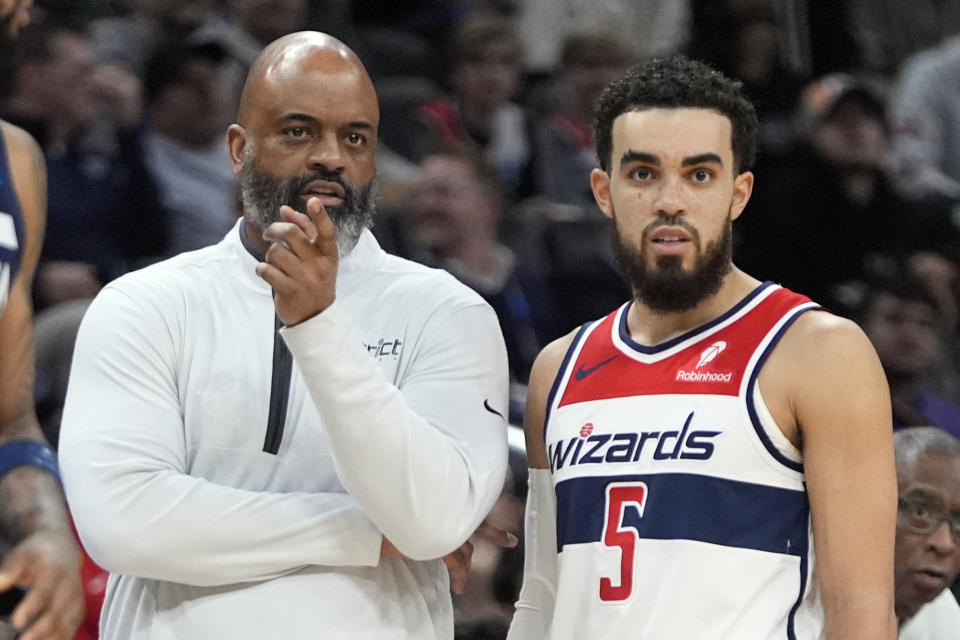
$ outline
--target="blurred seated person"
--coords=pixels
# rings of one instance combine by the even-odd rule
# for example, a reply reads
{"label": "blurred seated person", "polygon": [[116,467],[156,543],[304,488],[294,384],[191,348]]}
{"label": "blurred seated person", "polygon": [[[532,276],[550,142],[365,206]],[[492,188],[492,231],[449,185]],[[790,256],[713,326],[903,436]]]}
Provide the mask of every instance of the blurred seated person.
{"label": "blurred seated person", "polygon": [[86,32],[76,26],[50,21],[31,24],[17,42],[10,93],[2,116],[30,132],[42,146],[48,169],[48,224],[34,288],[37,306],[41,308],[70,299],[93,297],[100,286],[161,252],[166,244],[166,220],[156,189],[143,159],[141,119],[142,107],[140,82],[126,69],[116,65],[99,65],[94,56],[93,44]]}
{"label": "blurred seated person", "polygon": [[946,355],[943,319],[936,299],[919,280],[905,273],[894,277],[879,279],[869,284],[858,314],[858,322],[871,341],[881,361],[889,383],[892,396],[894,429],[922,425],[934,425],[960,438],[960,407],[934,393],[939,360]]}
{"label": "blurred seated person", "polygon": [[232,121],[233,105],[230,90],[220,68],[226,53],[217,43],[193,44],[171,42],[159,49],[156,56],[147,65],[144,86],[149,127],[145,140],[146,159],[169,216],[169,243],[164,254],[173,255],[217,243],[235,223],[238,215],[238,187],[224,141],[224,133]]}
{"label": "blurred seated person", "polygon": [[411,188],[411,225],[414,248],[413,257],[426,264],[443,268],[479,293],[497,313],[505,340],[512,379],[526,384],[534,358],[542,346],[560,335],[563,328],[557,326],[557,312],[554,294],[544,279],[518,259],[517,255],[498,240],[498,226],[504,212],[504,203],[496,172],[470,149],[452,146],[428,155],[421,163],[417,177]]}
{"label": "blurred seated person", "polygon": [[596,206],[590,184],[590,172],[598,165],[592,133],[593,103],[607,84],[620,75],[631,60],[629,49],[618,37],[615,31],[595,30],[574,30],[564,39],[556,82],[547,92],[543,119],[538,118],[534,126],[535,161],[534,168],[537,194],[559,203],[578,205],[589,211],[596,211]]}
{"label": "blurred seated person", "polygon": [[512,100],[519,87],[522,70],[521,44],[511,19],[496,14],[476,13],[464,19],[449,34],[445,50],[446,76],[450,96],[429,100],[420,106],[417,116],[419,148],[411,150],[417,162],[442,144],[467,143],[474,145],[497,170],[509,196],[518,198],[531,195],[533,190],[530,173],[531,153],[530,124],[523,108]]}
{"label": "blurred seated person", "polygon": [[157,49],[173,35],[187,33],[212,18],[214,2],[210,0],[132,0],[124,4],[130,5],[130,11],[123,15],[100,18],[92,23],[91,30],[96,44],[97,56],[100,60],[123,64],[139,77],[143,77],[146,65]]}
{"label": "blurred seated person", "polygon": [[[895,130],[890,152],[890,160],[898,187],[911,194],[940,194],[956,200],[960,198],[960,33],[932,48],[922,51],[909,59],[902,67],[891,101],[891,120]],[[940,3],[942,8],[956,3]]]}
{"label": "blurred seated person", "polygon": [[899,498],[894,567],[895,581],[895,609],[899,626],[898,640],[953,640],[960,634],[960,606],[948,587],[960,573],[960,441],[939,429],[931,427],[917,427],[898,431],[894,436]]}
{"label": "blurred seated person", "polygon": [[755,170],[764,179],[758,180],[744,215],[735,224],[737,263],[759,277],[775,281],[828,306],[832,304],[832,289],[837,283],[863,277],[867,260],[874,254],[902,254],[918,244],[929,244],[929,238],[956,232],[945,201],[907,201],[893,189],[885,173],[884,160],[889,141],[884,115],[885,101],[878,89],[865,81],[843,74],[834,74],[815,81],[804,90],[799,116],[802,139],[786,156],[764,158]]}

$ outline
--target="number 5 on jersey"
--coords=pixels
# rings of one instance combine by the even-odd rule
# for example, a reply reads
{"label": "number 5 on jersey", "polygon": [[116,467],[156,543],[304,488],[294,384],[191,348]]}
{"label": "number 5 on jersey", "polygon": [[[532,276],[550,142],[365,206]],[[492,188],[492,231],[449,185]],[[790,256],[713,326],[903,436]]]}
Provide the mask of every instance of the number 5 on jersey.
{"label": "number 5 on jersey", "polygon": [[637,543],[639,535],[635,527],[623,524],[626,507],[635,506],[642,518],[648,493],[646,484],[642,482],[613,482],[606,487],[605,519],[603,535],[603,541],[606,546],[619,548],[621,556],[620,575],[616,585],[611,577],[601,577],[599,593],[602,602],[617,603],[629,600],[632,595]]}

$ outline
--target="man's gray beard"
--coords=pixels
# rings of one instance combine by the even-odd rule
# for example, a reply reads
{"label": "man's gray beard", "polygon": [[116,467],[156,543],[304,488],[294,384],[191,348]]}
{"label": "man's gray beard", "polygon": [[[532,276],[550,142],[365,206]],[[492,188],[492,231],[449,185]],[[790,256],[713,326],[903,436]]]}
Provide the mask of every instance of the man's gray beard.
{"label": "man's gray beard", "polygon": [[372,227],[375,210],[375,203],[379,184],[375,178],[366,187],[360,187],[341,178],[335,174],[316,172],[284,181],[262,171],[254,158],[247,156],[239,179],[245,219],[262,232],[272,223],[281,221],[279,210],[283,204],[306,214],[306,200],[301,194],[306,185],[316,180],[322,180],[340,183],[345,192],[344,202],[340,205],[325,208],[336,228],[338,253],[340,257],[347,255],[355,246],[363,230]]}

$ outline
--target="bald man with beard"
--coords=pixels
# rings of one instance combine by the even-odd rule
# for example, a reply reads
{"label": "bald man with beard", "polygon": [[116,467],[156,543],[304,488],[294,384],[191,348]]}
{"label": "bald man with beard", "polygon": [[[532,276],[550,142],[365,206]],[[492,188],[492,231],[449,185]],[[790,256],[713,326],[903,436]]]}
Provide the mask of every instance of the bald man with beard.
{"label": "bald man with beard", "polygon": [[61,465],[80,534],[92,557],[111,572],[101,624],[102,639],[453,638],[451,578],[459,588],[474,531],[507,543],[507,535],[482,523],[502,487],[506,466],[507,364],[496,316],[481,298],[448,275],[383,253],[370,232],[375,194],[375,154],[379,109],[372,82],[352,50],[325,34],[306,32],[284,36],[264,49],[247,79],[236,124],[226,134],[230,156],[241,182],[244,216],[219,244],[148,267],[109,284],[94,301],[80,329],[62,426]]}

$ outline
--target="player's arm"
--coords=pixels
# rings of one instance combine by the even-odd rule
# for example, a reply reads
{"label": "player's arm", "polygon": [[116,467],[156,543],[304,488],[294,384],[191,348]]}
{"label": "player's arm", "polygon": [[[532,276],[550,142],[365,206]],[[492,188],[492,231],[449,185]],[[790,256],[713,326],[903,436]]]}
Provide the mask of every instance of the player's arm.
{"label": "player's arm", "polygon": [[[2,127],[13,180],[24,215],[26,244],[20,269],[13,283],[7,304],[0,315],[0,462],[17,465],[0,478],[0,535],[12,548],[4,557],[0,570],[0,591],[19,583],[30,591],[14,612],[11,622],[20,630],[32,622],[30,629],[22,638],[71,638],[84,616],[84,600],[79,574],[80,559],[59,482],[55,474],[55,456],[44,440],[33,407],[34,358],[30,287],[39,257],[44,232],[46,199],[46,177],[42,153],[34,141],[24,131],[3,123]],[[37,457],[51,462],[49,470],[31,463]]]}
{"label": "player's arm", "polygon": [[[187,449],[179,387],[179,341],[173,337],[190,328],[180,325],[173,300],[158,298],[164,290],[149,283],[120,283],[105,287],[88,309],[78,334],[61,429],[60,461],[67,495],[82,541],[93,560],[112,572],[201,586],[220,585],[275,577],[308,565],[345,566],[375,566],[379,563],[382,537],[351,496],[341,493],[273,493],[250,491],[219,485],[188,474]],[[248,428],[246,424],[218,424],[209,429]],[[257,455],[253,452],[238,451],[237,456]]]}
{"label": "player's arm", "polygon": [[524,425],[529,471],[529,488],[526,506],[523,584],[508,635],[508,640],[541,640],[546,637],[553,614],[557,584],[556,525],[556,501],[544,437],[545,424],[550,392],[576,331],[547,345],[538,356],[531,370]]}
{"label": "player's arm", "polygon": [[785,390],[798,426],[811,509],[817,569],[826,618],[826,639],[833,640],[860,638],[891,639],[897,636],[893,611],[893,556],[897,494],[892,441],[892,420],[888,387],[879,360],[864,333],[852,322],[823,313],[806,313],[788,331],[769,364],[782,379],[777,387]]}

